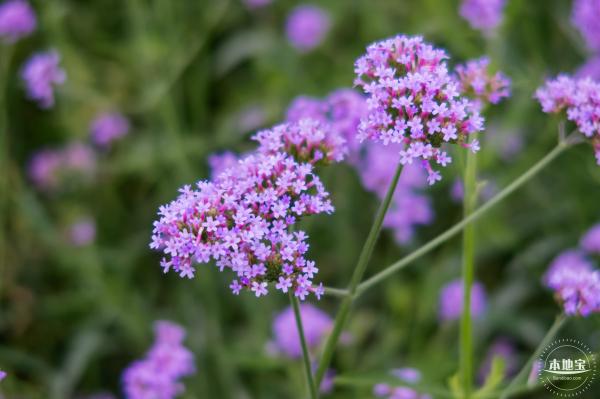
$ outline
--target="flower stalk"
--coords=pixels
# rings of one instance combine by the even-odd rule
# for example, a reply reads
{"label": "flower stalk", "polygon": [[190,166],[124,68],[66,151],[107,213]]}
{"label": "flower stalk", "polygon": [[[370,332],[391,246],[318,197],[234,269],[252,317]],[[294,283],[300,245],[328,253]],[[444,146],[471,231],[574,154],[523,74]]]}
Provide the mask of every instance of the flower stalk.
{"label": "flower stalk", "polygon": [[290,289],[289,293],[290,301],[293,307],[296,324],[301,345],[302,348],[303,360],[307,382],[308,387],[311,399],[318,399],[318,393],[312,373],[310,357],[304,333],[298,299]]}

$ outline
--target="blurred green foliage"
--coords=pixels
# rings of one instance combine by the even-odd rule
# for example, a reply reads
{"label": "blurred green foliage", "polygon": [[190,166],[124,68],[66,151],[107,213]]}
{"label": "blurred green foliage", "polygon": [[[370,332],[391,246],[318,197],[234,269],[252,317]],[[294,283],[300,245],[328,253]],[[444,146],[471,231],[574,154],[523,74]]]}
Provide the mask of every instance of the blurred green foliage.
{"label": "blurred green foliage", "polygon": [[[8,398],[70,398],[103,390],[120,394],[120,372],[150,346],[152,321],[163,318],[179,322],[188,329],[188,345],[197,355],[198,374],[186,380],[186,398],[294,398],[304,391],[301,364],[267,356],[265,346],[271,336],[271,317],[287,305],[285,295],[272,295],[258,300],[246,294],[234,298],[227,290],[228,279],[211,266],[200,266],[195,280],[183,280],[174,274],[162,275],[158,255],[147,248],[157,207],[173,199],[179,186],[208,176],[206,156],[224,149],[242,152],[253,147],[240,119],[251,109],[263,110],[265,127],[282,120],[288,103],[298,95],[323,96],[334,89],[353,85],[353,63],[368,43],[398,33],[423,34],[427,40],[447,49],[455,63],[485,54],[513,80],[513,98],[491,111],[480,163],[481,174],[503,187],[545,154],[558,139],[557,121],[543,115],[531,95],[545,77],[574,70],[586,57],[580,38],[569,23],[570,0],[508,1],[503,25],[496,37],[486,40],[459,17],[457,0],[329,0],[318,3],[332,14],[333,27],[324,44],[311,53],[300,55],[286,42],[283,30],[286,15],[297,2],[277,1],[263,9],[250,11],[239,1],[217,0],[33,0],[41,24],[37,34],[15,46],[7,72],[7,139],[2,150],[9,156],[1,171],[2,179],[0,367],[11,374],[0,386]],[[600,174],[589,147],[581,146],[566,153],[548,169],[478,223],[477,278],[484,283],[491,297],[488,315],[476,326],[477,365],[495,337],[507,337],[517,345],[520,363],[532,353],[559,310],[539,281],[550,260],[562,250],[575,245],[583,231],[599,220]],[[411,365],[424,371],[424,386],[435,392],[446,391],[446,381],[457,369],[457,325],[440,325],[436,319],[439,287],[460,274],[460,240],[455,238],[361,298],[349,327],[354,342],[338,351],[334,364],[340,375],[334,398],[363,398],[369,396],[373,382],[389,379],[387,369]],[[333,217],[317,217],[305,226],[311,237],[311,257],[318,262],[321,280],[329,286],[344,287],[376,210],[376,198],[363,190],[353,169],[342,165],[323,172],[337,210]],[[87,140],[90,118],[106,108],[120,109],[133,120],[132,134],[99,159],[100,174],[94,185],[52,195],[37,192],[26,176],[27,159],[41,146],[57,147],[75,139]],[[25,98],[17,71],[33,51],[51,48],[59,50],[69,81],[59,90],[57,108],[44,112]],[[383,233],[368,271],[371,275],[461,219],[461,207],[448,201],[448,190],[460,171],[460,162],[445,171],[443,183],[428,190],[435,206],[435,224],[419,229],[414,243],[400,248],[389,233]],[[93,214],[99,227],[95,244],[75,249],[64,240],[64,224],[77,213]],[[599,318],[571,321],[563,335],[583,339],[596,350],[600,347]],[[498,157],[498,148],[510,134],[522,136],[525,150],[509,163]],[[338,299],[327,297],[318,304],[333,315]],[[549,397],[543,390],[525,397]],[[7,60],[7,46],[3,46],[0,55]]]}

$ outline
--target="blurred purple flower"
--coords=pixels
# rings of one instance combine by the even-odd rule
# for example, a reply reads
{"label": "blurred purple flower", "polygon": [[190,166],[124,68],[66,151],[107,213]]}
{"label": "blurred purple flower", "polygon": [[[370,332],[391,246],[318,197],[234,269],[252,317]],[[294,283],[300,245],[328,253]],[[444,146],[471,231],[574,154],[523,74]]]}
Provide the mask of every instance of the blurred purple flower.
{"label": "blurred purple flower", "polygon": [[0,5],[0,38],[9,43],[13,43],[20,39],[29,35],[36,29],[37,22],[35,13],[29,4],[23,0],[8,0]]}
{"label": "blurred purple flower", "polygon": [[94,219],[90,217],[82,217],[70,225],[68,229],[68,235],[70,243],[75,246],[79,247],[84,246],[90,243],[95,239],[96,233],[96,225]]}
{"label": "blurred purple flower", "polygon": [[106,112],[97,116],[92,122],[90,126],[90,131],[93,142],[97,145],[104,148],[109,147],[111,143],[122,138],[129,133],[130,125],[128,119],[121,114],[116,112]]}
{"label": "blurred purple flower", "polygon": [[596,55],[590,59],[578,69],[575,76],[577,79],[590,78],[596,81],[600,81],[600,55]]}
{"label": "blurred purple flower", "polygon": [[289,15],[286,22],[286,34],[289,41],[295,48],[302,52],[307,52],[318,46],[324,39],[330,28],[330,17],[328,13],[319,7],[312,5],[300,5],[292,10]]}
{"label": "blurred purple flower", "polygon": [[573,122],[584,136],[590,140],[595,150],[596,160],[600,166],[600,95],[600,83],[594,81],[589,78],[581,79],[574,79],[566,75],[560,75],[556,79],[547,81],[544,85],[537,90],[535,95],[542,107],[543,112],[548,113],[559,113],[566,109],[566,115],[568,120]]}
{"label": "blurred purple flower", "polygon": [[[291,358],[298,358],[302,356],[302,350],[296,324],[293,308],[290,306],[277,315],[274,319],[272,327],[273,331],[275,348],[281,353]],[[300,306],[300,312],[307,344],[310,350],[315,350],[321,345],[333,326],[333,322],[330,316],[324,312],[310,304],[303,302]]]}
{"label": "blurred purple flower", "polygon": [[57,52],[52,50],[47,52],[38,53],[32,56],[26,63],[22,70],[21,75],[26,85],[27,94],[30,99],[37,101],[40,107],[46,109],[52,107],[55,101],[54,98],[53,86],[60,85],[66,81],[66,74],[63,69],[59,67],[60,57]]}
{"label": "blurred purple flower", "polygon": [[539,377],[540,371],[541,371],[543,367],[543,362],[538,359],[533,362],[527,381],[527,386],[531,386],[537,383]]}
{"label": "blurred purple flower", "polygon": [[151,398],[162,399],[172,399],[184,392],[184,385],[178,381],[183,377],[189,376],[195,372],[193,353],[183,346],[183,340],[186,332],[179,325],[166,321],[156,321],[155,326],[155,342],[144,358],[131,364],[123,373],[123,389],[127,399],[147,399]]}
{"label": "blurred purple flower", "polygon": [[420,394],[412,388],[406,387],[394,387],[384,383],[380,383],[375,385],[373,389],[373,395],[379,398],[394,399],[431,399],[431,396],[426,394]]}
{"label": "blurred purple flower", "polygon": [[580,244],[581,248],[589,253],[594,254],[600,254],[600,224],[597,224],[588,230],[582,238]]}
{"label": "blurred purple flower", "polygon": [[597,22],[600,15],[600,0],[575,0],[573,4],[572,15],[572,23],[578,28],[584,39],[587,45],[591,50],[600,51],[600,24]]}
{"label": "blurred purple flower", "polygon": [[210,176],[211,180],[215,180],[218,176],[228,169],[235,167],[238,163],[240,159],[237,155],[230,151],[226,151],[221,153],[216,153],[208,156],[208,163],[211,170]]}
{"label": "blurred purple flower", "polygon": [[62,161],[60,153],[54,150],[45,149],[37,152],[32,156],[29,162],[28,173],[31,180],[37,187],[43,190],[48,190],[55,189],[58,185],[59,178],[58,174]]}
{"label": "blurred purple flower", "polygon": [[491,34],[498,26],[502,22],[503,12],[506,0],[463,0],[460,9],[460,14],[464,19],[468,21],[472,28],[480,31],[487,35]]}
{"label": "blurred purple flower", "polygon": [[[459,319],[462,315],[463,301],[463,284],[461,279],[457,279],[452,281],[443,287],[440,294],[439,312],[439,316],[442,321],[451,321]],[[475,282],[472,287],[471,292],[471,313],[473,318],[478,318],[482,316],[485,310],[487,301],[485,290],[481,283]]]}
{"label": "blurred purple flower", "polygon": [[1,370],[0,371],[0,381],[4,380],[6,378],[7,374],[5,371]]}
{"label": "blurred purple flower", "polygon": [[413,384],[417,383],[421,380],[422,376],[420,371],[414,368],[405,367],[407,368],[403,368],[395,369],[391,370],[390,374],[408,383]]}
{"label": "blurred purple flower", "polygon": [[500,338],[493,343],[488,350],[482,363],[482,365],[479,371],[479,381],[484,382],[491,370],[493,359],[500,356],[503,359],[505,367],[505,372],[504,377],[514,375],[517,370],[518,372],[518,365],[516,357],[517,354],[513,344],[506,339]]}
{"label": "blurred purple flower", "polygon": [[489,70],[489,66],[490,60],[486,57],[470,60],[464,64],[455,67],[461,87],[461,91],[466,95],[475,99],[483,105],[488,103],[495,104],[499,103],[503,98],[507,98],[510,94],[510,87],[511,83],[510,79],[501,72],[497,72],[493,75]]}
{"label": "blurred purple flower", "polygon": [[96,155],[92,148],[86,144],[79,142],[72,142],[62,150],[62,160],[64,168],[69,171],[74,171],[86,175],[90,175],[94,173],[96,169]]}
{"label": "blurred purple flower", "polygon": [[560,254],[551,264],[543,279],[544,284],[555,291],[555,295],[558,301],[562,304],[565,314],[572,316],[578,315],[586,317],[593,313],[600,313],[600,271],[594,269],[592,265],[582,252],[575,250],[569,250]]}
{"label": "blurred purple flower", "polygon": [[410,37],[402,35],[374,43],[367,48],[367,53],[355,62],[356,85],[362,88],[367,95],[367,116],[362,119],[359,128],[358,138],[361,142],[368,139],[387,145],[391,143],[402,145],[397,162],[406,165],[417,161],[428,173],[428,183],[433,184],[441,179],[441,173],[433,168],[432,163],[445,167],[452,161],[442,145],[445,143],[456,144],[475,152],[479,151],[479,143],[476,139],[469,141],[469,136],[483,130],[483,121],[476,103],[460,95],[459,84],[456,78],[448,72],[446,61],[448,57],[444,51],[436,48],[423,41],[422,37]]}

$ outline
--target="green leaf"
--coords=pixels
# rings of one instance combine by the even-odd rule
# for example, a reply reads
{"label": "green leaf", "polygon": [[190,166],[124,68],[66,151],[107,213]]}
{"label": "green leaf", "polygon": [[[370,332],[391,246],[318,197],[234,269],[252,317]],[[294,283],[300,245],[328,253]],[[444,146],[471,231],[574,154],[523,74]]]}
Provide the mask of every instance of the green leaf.
{"label": "green leaf", "polygon": [[489,373],[486,377],[485,381],[482,387],[477,391],[475,393],[473,397],[475,399],[482,399],[491,397],[495,389],[501,384],[504,379],[505,375],[505,359],[500,356],[495,356],[492,361],[491,368]]}
{"label": "green leaf", "polygon": [[448,381],[448,385],[452,393],[454,398],[462,398],[463,396],[463,392],[460,380],[460,376],[458,372],[456,374],[449,378]]}

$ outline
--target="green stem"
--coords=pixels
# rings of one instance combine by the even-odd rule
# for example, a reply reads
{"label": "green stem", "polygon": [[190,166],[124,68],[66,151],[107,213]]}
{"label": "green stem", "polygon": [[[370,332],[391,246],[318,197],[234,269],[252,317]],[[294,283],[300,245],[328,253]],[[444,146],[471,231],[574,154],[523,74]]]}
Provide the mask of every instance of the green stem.
{"label": "green stem", "polygon": [[[462,387],[465,399],[469,399],[471,394],[473,373],[473,350],[471,306],[471,288],[473,284],[475,264],[474,262],[475,252],[475,225],[472,223],[464,227],[463,236],[463,267],[462,271],[463,287],[463,308],[461,317],[460,340],[460,371]],[[463,198],[464,219],[468,218],[474,211],[476,207],[478,194],[476,185],[477,161],[476,155],[470,151],[467,154],[466,167],[464,179],[464,200]]]}
{"label": "green stem", "polygon": [[564,325],[567,319],[566,315],[562,314],[556,318],[553,324],[544,337],[535,351],[521,370],[513,379],[502,393],[500,397],[502,399],[506,399],[513,394],[522,390],[518,386],[527,376],[530,371],[534,361],[538,358],[545,347],[549,344]]}
{"label": "green stem", "polygon": [[335,347],[338,341],[349,315],[351,306],[359,284],[363,276],[370,259],[376,243],[386,214],[394,194],[403,166],[399,164],[385,196],[378,210],[374,221],[368,236],[362,250],[352,276],[348,289],[348,294],[342,302],[339,310],[336,316],[333,329],[326,342],[316,375],[317,384],[320,384],[331,361]]}
{"label": "green stem", "polygon": [[573,144],[567,141],[561,142],[549,153],[518,178],[487,202],[461,221],[424,245],[403,258],[385,268],[385,269],[366,280],[358,286],[356,295],[359,295],[375,285],[383,281],[415,260],[426,254],[462,231],[465,227],[481,217],[515,191],[522,186],[548,165],[559,155]]}
{"label": "green stem", "polygon": [[306,342],[298,300],[290,289],[289,294],[290,300],[293,307],[297,328],[300,339],[307,382],[311,399],[318,399],[318,394],[312,372],[310,358],[308,348]]}

